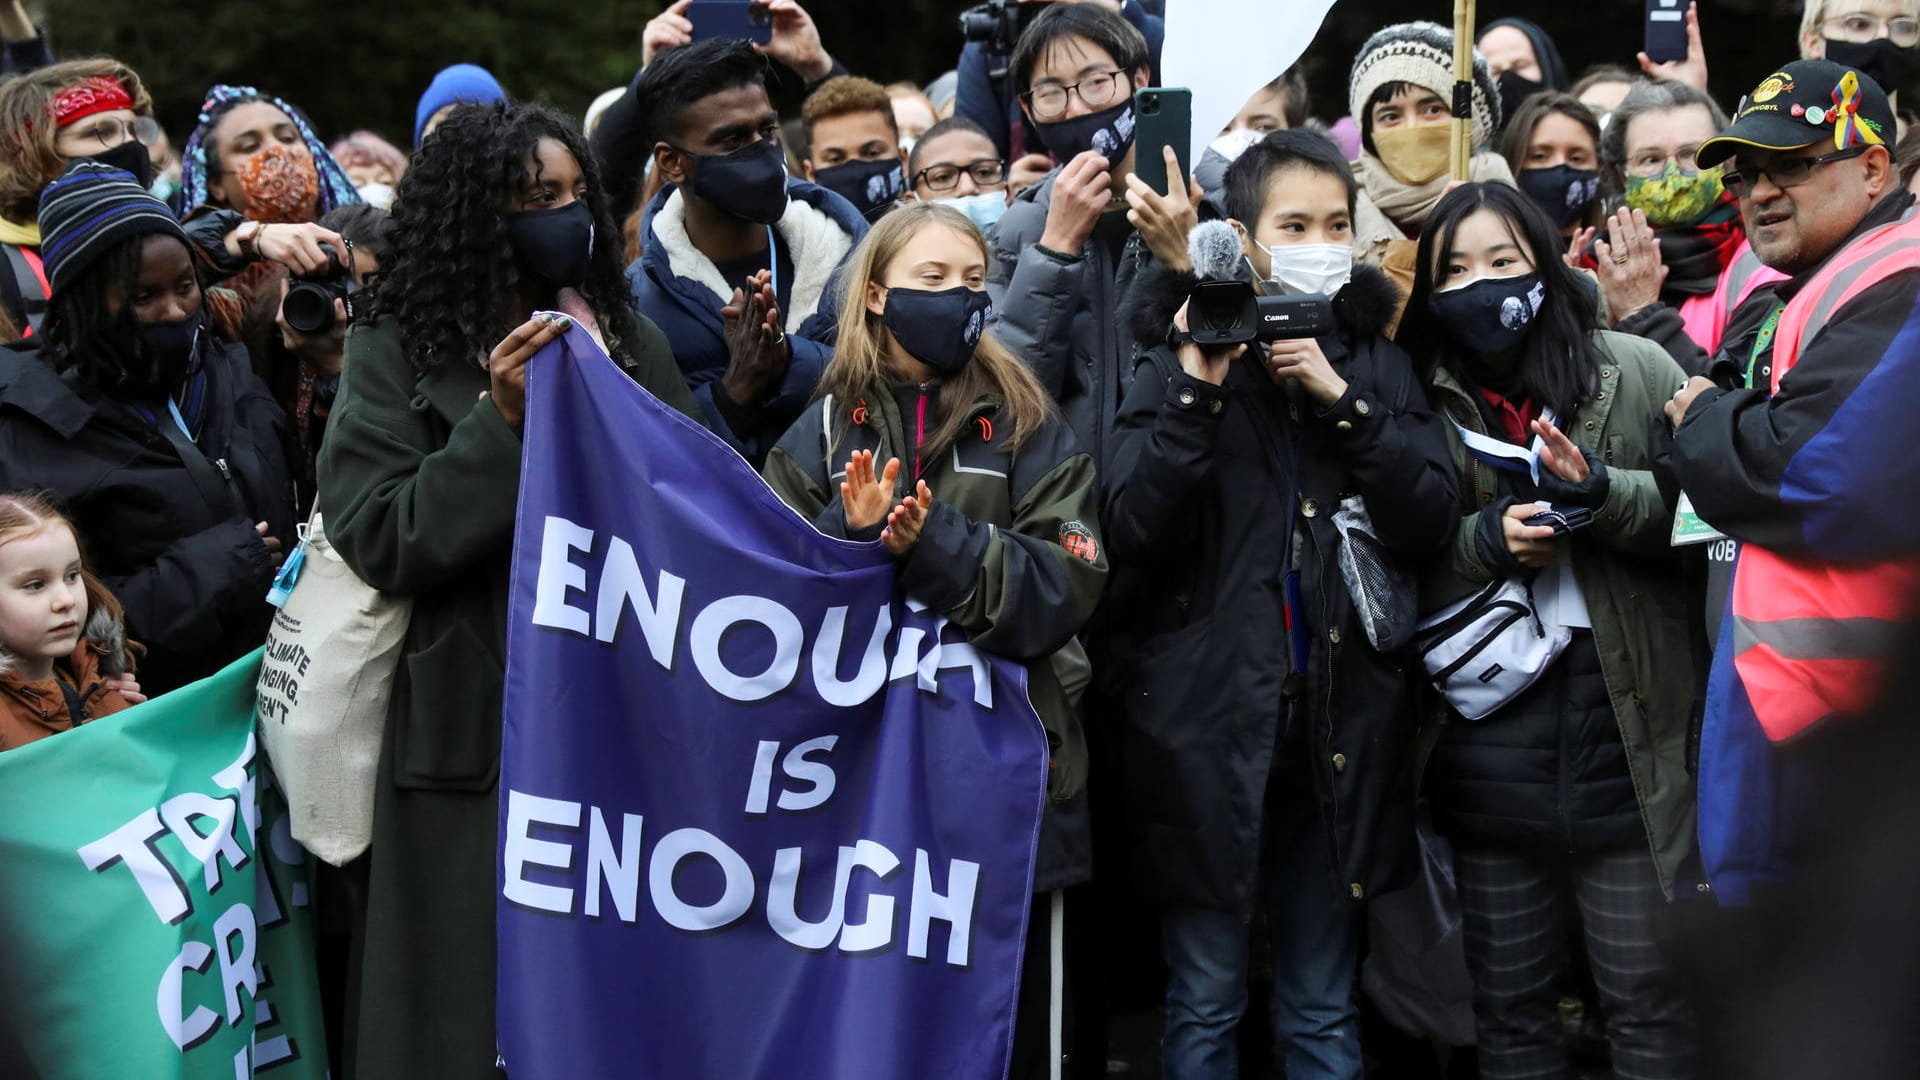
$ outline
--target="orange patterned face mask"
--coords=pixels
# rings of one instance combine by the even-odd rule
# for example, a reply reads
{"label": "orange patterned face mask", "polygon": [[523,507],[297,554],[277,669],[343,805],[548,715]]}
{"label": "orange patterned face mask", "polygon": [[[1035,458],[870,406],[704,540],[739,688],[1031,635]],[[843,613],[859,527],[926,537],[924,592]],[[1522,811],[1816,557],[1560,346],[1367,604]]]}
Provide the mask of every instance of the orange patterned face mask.
{"label": "orange patterned face mask", "polygon": [[245,194],[247,204],[246,217],[265,223],[295,224],[312,222],[318,201],[319,176],[311,159],[297,155],[291,147],[276,143],[261,150],[238,163],[234,170]]}

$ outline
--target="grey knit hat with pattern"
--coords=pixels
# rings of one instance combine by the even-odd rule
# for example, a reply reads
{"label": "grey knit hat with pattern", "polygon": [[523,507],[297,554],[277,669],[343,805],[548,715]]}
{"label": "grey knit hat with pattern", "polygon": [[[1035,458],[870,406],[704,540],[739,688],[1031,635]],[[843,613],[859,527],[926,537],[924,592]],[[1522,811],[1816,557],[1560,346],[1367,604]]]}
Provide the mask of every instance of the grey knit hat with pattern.
{"label": "grey knit hat with pattern", "polygon": [[[1385,27],[1372,35],[1361,48],[1354,61],[1349,80],[1350,115],[1363,132],[1371,129],[1365,118],[1370,98],[1380,86],[1403,81],[1429,90],[1451,103],[1453,80],[1453,35],[1450,29],[1429,21],[1413,21]],[[1489,144],[1502,123],[1500,97],[1484,57],[1475,49],[1472,96],[1473,141],[1476,148]]]}

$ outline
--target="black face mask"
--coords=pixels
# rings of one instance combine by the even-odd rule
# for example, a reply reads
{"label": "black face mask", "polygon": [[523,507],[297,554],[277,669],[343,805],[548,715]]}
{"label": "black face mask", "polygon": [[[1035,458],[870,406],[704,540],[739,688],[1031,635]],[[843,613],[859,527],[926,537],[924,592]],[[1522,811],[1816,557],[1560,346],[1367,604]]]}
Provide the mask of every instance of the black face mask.
{"label": "black face mask", "polygon": [[1135,116],[1131,100],[1124,100],[1102,111],[1068,119],[1036,123],[1040,137],[1058,160],[1065,163],[1084,151],[1092,150],[1106,158],[1110,165],[1118,163],[1132,145],[1135,137]]}
{"label": "black face mask", "polygon": [[1519,348],[1531,333],[1544,299],[1544,281],[1538,272],[1518,277],[1499,279],[1482,279],[1460,289],[1430,295],[1429,309],[1456,350],[1471,357],[1504,356]]}
{"label": "black face mask", "polygon": [[171,394],[185,378],[190,371],[203,321],[204,308],[179,321],[139,322],[136,326],[140,341],[138,370],[145,376],[130,373],[128,388],[138,393],[148,393],[160,396]]}
{"label": "black face mask", "polygon": [[1597,195],[1599,179],[1598,170],[1575,168],[1564,164],[1547,168],[1525,169],[1518,173],[1517,185],[1554,220],[1557,227],[1564,228],[1577,223]]}
{"label": "black face mask", "polygon": [[584,201],[578,199],[558,209],[521,212],[508,215],[506,219],[509,243],[523,272],[556,290],[581,284],[590,270],[595,234],[592,212]]}
{"label": "black face mask", "polygon": [[1898,47],[1889,38],[1879,38],[1869,42],[1857,43],[1825,39],[1826,60],[1845,66],[1856,68],[1873,80],[1885,93],[1894,94],[1913,69],[1915,58],[1915,49]]}
{"label": "black face mask", "polygon": [[154,178],[154,169],[148,148],[135,139],[130,138],[118,146],[89,156],[94,160],[111,167],[123,170],[133,175],[142,188],[150,188]]}
{"label": "black face mask", "polygon": [[730,216],[753,223],[769,225],[779,222],[789,202],[786,187],[788,176],[785,154],[778,142],[772,139],[761,139],[727,155],[705,156],[681,151],[696,164],[687,186],[694,194]]}
{"label": "black face mask", "polygon": [[1498,75],[1497,84],[1504,117],[1511,118],[1516,110],[1525,99],[1545,89],[1545,84],[1520,75],[1515,71],[1510,69]]}
{"label": "black face mask", "polygon": [[961,286],[939,291],[894,287],[887,292],[882,320],[903,350],[943,375],[958,372],[971,361],[993,310],[988,292]]}
{"label": "black face mask", "polygon": [[848,200],[869,221],[875,220],[893,206],[904,190],[904,174],[899,161],[896,157],[882,160],[849,162],[816,171],[813,181]]}

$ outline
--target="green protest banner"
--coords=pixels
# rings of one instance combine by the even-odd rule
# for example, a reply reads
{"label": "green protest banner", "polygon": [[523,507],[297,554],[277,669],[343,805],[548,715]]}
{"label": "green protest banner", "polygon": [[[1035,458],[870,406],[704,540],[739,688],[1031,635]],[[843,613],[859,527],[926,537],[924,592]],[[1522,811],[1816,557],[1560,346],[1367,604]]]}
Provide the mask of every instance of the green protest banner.
{"label": "green protest banner", "polygon": [[253,721],[258,652],[208,679],[74,730],[0,754],[0,1075],[72,1080],[243,1080],[252,1074],[287,1080],[326,1080],[326,1055],[313,965],[308,857],[290,837],[284,807],[256,757]]}

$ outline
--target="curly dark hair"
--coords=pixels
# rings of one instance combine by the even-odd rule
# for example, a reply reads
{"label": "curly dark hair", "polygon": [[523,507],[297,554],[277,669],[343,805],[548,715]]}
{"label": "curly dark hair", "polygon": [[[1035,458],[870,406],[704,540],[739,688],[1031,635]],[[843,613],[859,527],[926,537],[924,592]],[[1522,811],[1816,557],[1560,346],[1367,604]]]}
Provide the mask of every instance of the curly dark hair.
{"label": "curly dark hair", "polygon": [[397,317],[404,346],[417,370],[423,373],[450,358],[473,359],[483,357],[512,330],[521,277],[508,236],[506,215],[525,183],[527,165],[542,138],[558,140],[578,161],[588,189],[585,201],[593,217],[595,238],[587,278],[576,288],[595,313],[614,359],[630,365],[639,327],[621,260],[620,229],[613,223],[588,142],[571,121],[553,109],[529,103],[459,106],[415,154],[397,189],[391,214],[390,259],[382,260],[380,281],[374,291],[373,318]]}
{"label": "curly dark hair", "polygon": [[[156,361],[143,355],[132,302],[121,304],[116,312],[108,306],[108,294],[130,299],[137,294],[145,243],[154,233],[131,236],[97,258],[70,286],[54,292],[42,331],[40,355],[58,371],[74,371],[85,384],[110,392],[130,385],[152,385],[160,380]],[[201,304],[205,304],[203,284]]]}

